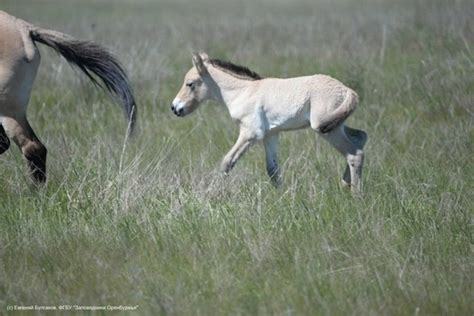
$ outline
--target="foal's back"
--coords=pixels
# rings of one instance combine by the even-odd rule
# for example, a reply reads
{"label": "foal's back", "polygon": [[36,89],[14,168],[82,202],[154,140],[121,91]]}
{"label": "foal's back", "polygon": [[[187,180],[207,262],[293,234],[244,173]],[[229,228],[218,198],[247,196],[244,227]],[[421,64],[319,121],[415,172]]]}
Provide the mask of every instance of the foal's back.
{"label": "foal's back", "polygon": [[326,75],[315,74],[317,75],[281,79],[283,78],[268,78],[254,82],[258,87],[256,94],[261,98],[263,106],[270,117],[274,117],[280,120],[284,117],[288,119],[297,120],[301,120],[302,122],[295,125],[306,125],[302,123],[308,121],[310,112],[319,116],[323,116],[330,112],[335,110],[344,100],[348,93],[354,93],[353,90],[347,87],[338,80]]}
{"label": "foal's back", "polygon": [[317,97],[321,96],[328,97],[341,97],[343,98],[347,91],[353,91],[337,79],[327,75],[315,74],[315,75],[287,78],[266,78],[259,81],[255,81],[255,84],[259,85],[262,90],[262,92],[275,95],[276,94],[278,98],[284,98],[288,100],[295,99],[306,99],[312,97]]}

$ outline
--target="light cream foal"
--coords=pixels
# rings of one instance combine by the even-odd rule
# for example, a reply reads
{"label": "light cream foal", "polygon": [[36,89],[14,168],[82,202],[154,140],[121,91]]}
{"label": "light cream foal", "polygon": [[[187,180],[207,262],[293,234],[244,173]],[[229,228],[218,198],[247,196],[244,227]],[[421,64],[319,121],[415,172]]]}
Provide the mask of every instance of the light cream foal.
{"label": "light cream foal", "polygon": [[182,117],[194,111],[204,100],[211,99],[225,104],[232,118],[239,126],[239,136],[235,144],[223,159],[222,168],[225,173],[229,172],[248,148],[258,140],[262,140],[265,147],[267,172],[276,187],[281,181],[277,159],[278,132],[310,127],[337,149],[346,158],[347,166],[343,176],[343,182],[351,187],[354,193],[360,192],[362,167],[364,158],[363,147],[367,139],[367,134],[363,131],[347,127],[343,123],[355,109],[358,103],[358,94],[337,80],[325,75],[317,75],[284,79],[274,78],[264,78],[244,67],[216,59],[210,59],[206,53],[194,53],[193,58],[193,67],[186,73],[183,85],[172,103],[171,109],[178,116]]}
{"label": "light cream foal", "polygon": [[0,11],[0,154],[4,152],[10,147],[10,138],[18,145],[27,161],[33,181],[42,182],[46,181],[46,160],[47,150],[35,134],[27,119],[26,112],[32,88],[40,62],[40,55],[35,42],[44,44],[52,48],[62,55],[66,60],[79,68],[95,83],[100,85],[93,75],[99,78],[107,90],[118,97],[126,113],[129,123],[129,131],[132,131],[136,110],[133,94],[126,75],[116,58],[111,55],[107,50],[96,44],[77,40],[65,34],[54,31],[42,29],[22,20]]}

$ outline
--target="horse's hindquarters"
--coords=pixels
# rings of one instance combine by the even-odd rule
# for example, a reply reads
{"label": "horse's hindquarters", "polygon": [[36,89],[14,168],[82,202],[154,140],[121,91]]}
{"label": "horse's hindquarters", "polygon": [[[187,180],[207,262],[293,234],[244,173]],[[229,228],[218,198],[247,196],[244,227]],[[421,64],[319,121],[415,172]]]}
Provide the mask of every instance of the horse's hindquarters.
{"label": "horse's hindquarters", "polygon": [[[29,32],[26,23],[0,11],[0,115],[13,115],[19,112],[25,112],[40,61],[40,55],[38,50],[29,36]],[[30,48],[28,53],[26,47]]]}
{"label": "horse's hindquarters", "polygon": [[0,65],[0,115],[5,116],[10,116],[21,113],[25,113],[29,100],[31,92],[36,76],[40,61],[40,56],[37,51],[32,62],[27,62],[25,59],[17,60],[13,63],[6,63],[2,62]]}

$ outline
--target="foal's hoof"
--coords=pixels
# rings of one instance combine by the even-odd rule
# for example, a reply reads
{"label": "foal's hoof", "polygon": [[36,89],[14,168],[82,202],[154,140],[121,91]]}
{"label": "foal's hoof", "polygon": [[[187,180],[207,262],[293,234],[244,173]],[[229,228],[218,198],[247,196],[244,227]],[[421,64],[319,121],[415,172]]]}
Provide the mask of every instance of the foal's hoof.
{"label": "foal's hoof", "polygon": [[282,180],[280,176],[276,176],[278,177],[271,177],[271,182],[272,186],[276,189],[280,188],[282,184]]}
{"label": "foal's hoof", "polygon": [[354,198],[362,198],[363,196],[362,190],[361,189],[356,187],[357,186],[352,186],[351,183],[348,182],[343,179],[341,179],[342,186],[348,189],[350,189],[351,193]]}
{"label": "foal's hoof", "polygon": [[341,179],[341,182],[344,187],[350,188],[351,186],[350,182],[348,182],[344,179]]}
{"label": "foal's hoof", "polygon": [[230,172],[234,165],[231,163],[223,162],[221,165],[221,170],[224,174],[228,174]]}
{"label": "foal's hoof", "polygon": [[362,190],[359,188],[357,188],[353,186],[351,186],[351,193],[354,198],[363,198],[364,196]]}

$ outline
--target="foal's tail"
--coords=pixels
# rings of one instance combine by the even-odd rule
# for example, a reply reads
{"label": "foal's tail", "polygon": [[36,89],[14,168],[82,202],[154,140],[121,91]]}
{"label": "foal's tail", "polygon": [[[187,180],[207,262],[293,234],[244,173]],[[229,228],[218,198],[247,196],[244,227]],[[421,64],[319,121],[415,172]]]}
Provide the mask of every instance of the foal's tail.
{"label": "foal's tail", "polygon": [[[31,38],[35,41],[46,45],[52,48],[64,57],[67,61],[76,66],[96,85],[106,88],[109,92],[117,97],[121,103],[128,119],[128,132],[130,135],[133,131],[137,113],[136,105],[133,94],[127,75],[118,60],[104,48],[92,42],[76,40],[68,35],[55,31],[32,27],[30,33]],[[92,74],[100,78],[103,84],[99,83],[96,78]]]}
{"label": "foal's tail", "polygon": [[352,113],[356,108],[358,104],[358,95],[352,90],[348,89],[345,98],[338,108],[331,113],[328,114],[324,119],[324,121],[319,124],[319,131],[322,133],[327,133],[331,131],[335,128],[341,125]]}

